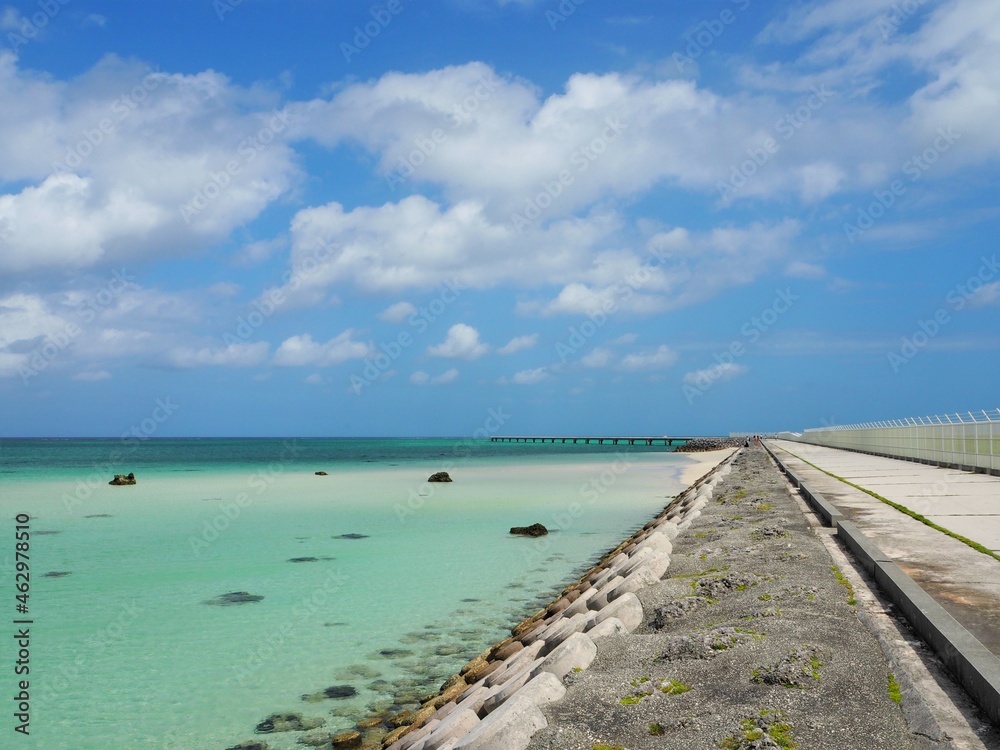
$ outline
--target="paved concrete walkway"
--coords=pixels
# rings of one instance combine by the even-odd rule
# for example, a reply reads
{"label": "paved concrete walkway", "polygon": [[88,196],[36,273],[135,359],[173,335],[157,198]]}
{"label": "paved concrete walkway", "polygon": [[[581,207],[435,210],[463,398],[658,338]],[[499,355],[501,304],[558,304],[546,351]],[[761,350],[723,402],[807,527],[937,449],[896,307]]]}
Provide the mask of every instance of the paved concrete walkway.
{"label": "paved concrete walkway", "polygon": [[992,652],[1000,657],[1000,561],[910,517],[887,504],[814,467],[809,463],[922,515],[942,527],[994,550],[1000,550],[1000,478],[783,440],[774,440],[769,442],[789,466],[837,508]]}

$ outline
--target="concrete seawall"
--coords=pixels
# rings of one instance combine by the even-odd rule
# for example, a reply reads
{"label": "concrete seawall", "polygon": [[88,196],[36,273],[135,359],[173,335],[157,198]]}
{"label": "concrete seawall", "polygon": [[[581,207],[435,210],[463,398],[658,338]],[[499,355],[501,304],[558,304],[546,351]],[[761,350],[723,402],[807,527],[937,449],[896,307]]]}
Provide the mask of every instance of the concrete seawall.
{"label": "concrete seawall", "polygon": [[533,734],[548,724],[540,708],[563,697],[566,691],[563,681],[567,675],[586,669],[597,655],[597,645],[602,639],[631,632],[641,624],[644,614],[636,592],[662,579],[669,566],[673,540],[691,526],[711,498],[716,485],[730,470],[734,451],[672,501],[665,509],[561,593],[549,606],[515,626],[510,637],[493,645],[446,682],[439,695],[414,714],[414,721],[387,734],[382,746],[391,750],[493,750],[515,750],[526,747]]}

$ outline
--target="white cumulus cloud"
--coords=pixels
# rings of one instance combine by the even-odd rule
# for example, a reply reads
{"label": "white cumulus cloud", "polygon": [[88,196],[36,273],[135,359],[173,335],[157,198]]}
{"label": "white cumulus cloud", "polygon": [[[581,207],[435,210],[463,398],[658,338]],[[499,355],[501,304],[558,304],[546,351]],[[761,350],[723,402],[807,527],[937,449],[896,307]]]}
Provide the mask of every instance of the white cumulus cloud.
{"label": "white cumulus cloud", "polygon": [[459,372],[456,368],[452,368],[437,376],[432,376],[423,371],[416,371],[410,377],[410,383],[417,385],[441,385],[453,382],[458,378]]}
{"label": "white cumulus cloud", "polygon": [[540,383],[550,378],[550,376],[546,367],[541,367],[517,372],[512,378],[512,382],[519,385],[532,385]]}
{"label": "white cumulus cloud", "polygon": [[747,372],[749,367],[733,363],[720,363],[709,367],[688,372],[683,377],[683,383],[697,387],[705,387],[713,383],[731,380]]}
{"label": "white cumulus cloud", "polygon": [[417,308],[411,303],[405,301],[401,301],[384,309],[378,316],[379,319],[385,322],[396,324],[403,322],[411,315],[417,312]]}
{"label": "white cumulus cloud", "polygon": [[973,292],[969,299],[971,307],[982,307],[1000,304],[1000,282],[994,282],[984,285]]}
{"label": "white cumulus cloud", "polygon": [[75,374],[72,379],[77,381],[86,382],[97,382],[109,379],[112,377],[111,373],[105,370],[98,370],[96,371],[86,371]]}
{"label": "white cumulus cloud", "polygon": [[519,336],[512,339],[502,347],[496,351],[502,355],[510,355],[520,351],[530,349],[537,345],[539,335],[534,334]]}
{"label": "white cumulus cloud", "polygon": [[428,349],[428,353],[433,356],[447,358],[476,359],[489,351],[489,346],[479,341],[479,332],[474,328],[465,324],[456,324],[449,328],[445,341]]}
{"label": "white cumulus cloud", "polygon": [[[18,186],[0,196],[0,270],[16,273],[46,268],[71,270],[134,256],[157,257],[192,253],[228,236],[233,229],[247,223],[296,184],[300,176],[293,150],[284,137],[292,123],[282,111],[271,111],[223,75],[212,71],[185,75],[156,71],[139,62],[108,55],[70,82],[19,68],[17,57],[0,50],[0,182]],[[269,144],[255,139],[264,129],[270,129]],[[180,210],[194,201],[199,205],[193,212]]]}
{"label": "white cumulus cloud", "polygon": [[354,340],[355,330],[349,329],[324,343],[314,341],[310,334],[303,334],[290,337],[281,343],[274,355],[273,364],[280,366],[331,366],[353,359],[363,359],[372,352],[369,344]]}
{"label": "white cumulus cloud", "polygon": [[205,366],[249,367],[258,365],[265,361],[268,355],[269,347],[267,342],[236,343],[223,347],[204,347],[200,348],[186,347],[179,347],[170,351],[167,357],[168,362],[176,367],[185,368],[192,368]]}
{"label": "white cumulus cloud", "polygon": [[661,369],[669,367],[676,362],[677,354],[666,345],[661,345],[657,348],[629,354],[622,358],[619,367],[624,370],[633,371],[648,369]]}
{"label": "white cumulus cloud", "polygon": [[601,368],[609,366],[615,360],[615,354],[611,349],[604,347],[595,347],[580,359],[581,364],[590,368]]}

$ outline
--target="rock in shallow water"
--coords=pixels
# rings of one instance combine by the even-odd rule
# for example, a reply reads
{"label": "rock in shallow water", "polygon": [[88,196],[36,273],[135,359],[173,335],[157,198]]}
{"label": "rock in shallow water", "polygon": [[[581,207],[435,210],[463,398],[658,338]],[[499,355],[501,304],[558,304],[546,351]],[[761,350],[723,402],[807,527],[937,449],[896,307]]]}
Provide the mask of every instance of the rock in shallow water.
{"label": "rock in shallow water", "polygon": [[451,482],[453,481],[448,472],[441,471],[443,472],[437,472],[433,474],[428,478],[427,482]]}
{"label": "rock in shallow water", "polygon": [[338,750],[350,748],[356,748],[362,746],[362,736],[360,732],[354,730],[350,730],[339,734],[332,738],[332,747]]}
{"label": "rock in shallow water", "polygon": [[260,595],[254,595],[244,591],[227,593],[206,601],[204,603],[210,605],[227,606],[261,601],[264,597]]}
{"label": "rock in shallow water", "polygon": [[127,475],[114,475],[114,479],[109,482],[109,485],[121,486],[130,485],[136,485],[136,480],[134,474],[131,472]]}
{"label": "rock in shallow water", "polygon": [[323,691],[327,698],[345,698],[357,695],[357,691],[353,686],[347,685],[330,686]]}
{"label": "rock in shallow water", "polygon": [[522,535],[532,537],[539,537],[548,534],[547,528],[542,523],[537,523],[524,527],[512,527],[510,530],[510,534],[515,535]]}
{"label": "rock in shallow water", "polygon": [[333,736],[328,732],[320,730],[306,733],[299,738],[297,743],[312,747],[329,747]]}
{"label": "rock in shallow water", "polygon": [[357,695],[357,689],[350,685],[335,685],[327,688],[316,693],[302,695],[301,699],[308,702],[316,702],[328,699],[340,699],[353,697]]}
{"label": "rock in shallow water", "polygon": [[255,731],[259,733],[267,733],[293,731],[304,731],[318,728],[325,723],[324,719],[316,717],[305,717],[297,713],[276,713],[270,715],[256,726]]}

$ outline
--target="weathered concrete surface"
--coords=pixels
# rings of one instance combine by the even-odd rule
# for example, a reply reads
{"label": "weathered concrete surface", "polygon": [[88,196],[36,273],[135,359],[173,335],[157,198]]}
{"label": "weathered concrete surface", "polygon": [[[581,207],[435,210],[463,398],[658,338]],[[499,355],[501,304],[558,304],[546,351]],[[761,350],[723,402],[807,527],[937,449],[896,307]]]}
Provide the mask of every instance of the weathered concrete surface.
{"label": "weathered concrete surface", "polygon": [[[632,635],[602,638],[596,659],[586,671],[567,675],[567,697],[542,709],[550,725],[533,736],[530,747],[537,750],[590,749],[597,743],[626,746],[629,750],[711,748],[742,732],[740,722],[759,719],[764,710],[781,711],[799,748],[898,749],[941,747],[928,737],[911,733],[901,709],[890,699],[887,687],[890,669],[875,638],[858,619],[847,590],[833,575],[830,555],[787,490],[787,485],[762,450],[743,451],[693,526],[675,540],[668,578],[637,593],[646,613],[640,626]],[[669,679],[691,689],[671,695]],[[795,686],[780,683],[785,675]]]}
{"label": "weathered concrete surface", "polygon": [[[831,502],[909,576],[992,652],[1000,657],[1000,562],[902,513],[871,496],[808,465],[795,455],[929,518],[937,524],[987,545],[994,536],[1000,537],[1000,478],[787,441],[770,441],[784,462]],[[973,519],[978,530],[956,523],[957,519]]]}
{"label": "weathered concrete surface", "polygon": [[506,703],[484,719],[468,734],[462,737],[454,747],[469,750],[521,750],[528,745],[528,739],[535,731],[546,726],[546,718],[529,698],[520,698]]}
{"label": "weathered concrete surface", "polygon": [[[971,539],[995,551],[1000,551],[1000,477],[928,465],[897,459],[876,456],[788,441],[774,440],[771,444],[791,452],[824,469],[923,515],[941,526]],[[802,477],[810,482],[811,475]]]}
{"label": "weathered concrete surface", "polygon": [[932,747],[950,747],[956,750],[990,750],[1000,747],[1000,731],[990,726],[966,692],[957,683],[927,644],[915,636],[906,620],[880,590],[875,581],[827,529],[816,528],[833,559],[853,585],[858,603],[858,616],[875,635],[901,689],[903,698],[902,707],[910,730],[938,743]]}

